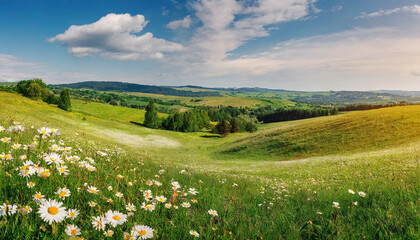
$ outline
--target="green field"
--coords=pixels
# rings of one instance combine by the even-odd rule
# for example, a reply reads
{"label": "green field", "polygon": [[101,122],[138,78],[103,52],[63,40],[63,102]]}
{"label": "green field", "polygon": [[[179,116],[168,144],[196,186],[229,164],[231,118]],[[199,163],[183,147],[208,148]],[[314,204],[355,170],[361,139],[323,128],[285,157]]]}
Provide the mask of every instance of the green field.
{"label": "green field", "polygon": [[[233,134],[223,138],[207,133],[184,133],[148,129],[129,122],[140,121],[144,118],[142,111],[103,104],[73,101],[73,112],[66,112],[52,105],[8,93],[0,92],[0,125],[8,128],[14,119],[26,127],[23,133],[1,132],[0,138],[11,137],[10,143],[0,143],[0,152],[11,153],[14,160],[2,159],[0,178],[8,180],[0,182],[0,205],[6,202],[19,208],[29,206],[34,210],[30,213],[21,212],[0,217],[0,239],[61,239],[66,238],[65,230],[66,224],[76,224],[81,230],[81,236],[90,239],[105,238],[103,231],[94,230],[91,223],[92,218],[112,210],[127,214],[126,205],[132,202],[138,209],[123,225],[105,227],[115,232],[114,237],[120,239],[137,224],[147,225],[154,229],[154,239],[194,239],[189,230],[196,230],[203,239],[417,239],[419,235],[419,218],[417,207],[419,203],[418,164],[420,153],[419,106],[397,107],[287,122],[262,125],[256,133]],[[47,198],[62,202],[68,208],[76,208],[81,212],[76,219],[67,219],[60,223],[51,225],[42,220],[37,212],[39,208],[31,196],[39,191]],[[62,157],[76,155],[82,159],[74,162],[64,162],[70,172],[65,178],[42,159],[40,154],[53,152],[50,147],[62,138],[63,146],[72,147],[72,153],[59,152]],[[34,162],[40,162],[40,166],[51,169],[52,175],[45,179],[35,175],[25,178],[18,175],[24,161],[19,158],[23,154]],[[142,195],[149,188],[155,196],[163,195],[179,209],[168,209],[156,201],[156,211],[148,212],[140,208],[142,203],[149,203]],[[59,128],[60,136],[41,139],[33,150],[11,149],[14,143],[31,145],[39,128],[44,127]],[[96,171],[90,172],[79,164],[86,157],[94,158]],[[59,199],[55,191],[65,185],[72,193],[67,199]],[[174,197],[171,181],[178,181],[181,186],[178,196]],[[87,193],[85,184],[99,188],[99,194]],[[147,185],[147,181],[153,179],[162,183],[161,187]],[[199,193],[182,196],[194,187]],[[213,218],[208,212],[212,208],[219,214]],[[35,182],[35,188],[26,187],[29,181]],[[183,201],[192,204],[189,208],[182,207]],[[95,208],[88,205],[89,200],[98,204]],[[122,199],[115,196],[117,191],[123,193]],[[106,190],[109,185],[114,186],[112,191]],[[103,156],[97,151],[106,152],[108,156]],[[338,202],[340,208],[334,207],[333,202]],[[356,192],[363,192],[367,195],[363,197]],[[349,189],[354,190],[356,194],[349,193]]]}

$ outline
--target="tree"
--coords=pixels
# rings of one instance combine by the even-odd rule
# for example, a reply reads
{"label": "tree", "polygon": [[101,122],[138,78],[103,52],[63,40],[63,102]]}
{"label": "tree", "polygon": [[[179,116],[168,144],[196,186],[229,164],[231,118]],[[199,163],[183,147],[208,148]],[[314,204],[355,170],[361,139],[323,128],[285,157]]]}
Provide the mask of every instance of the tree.
{"label": "tree", "polygon": [[231,127],[230,126],[229,122],[225,120],[221,121],[221,122],[217,124],[215,128],[216,128],[218,134],[225,136],[227,136],[230,132]]}
{"label": "tree", "polygon": [[144,121],[144,126],[155,129],[160,127],[158,113],[157,115],[157,110],[153,100],[150,100],[149,103],[146,108],[145,120]]}
{"label": "tree", "polygon": [[28,88],[27,89],[27,97],[31,98],[36,100],[41,98],[43,92],[41,87],[35,82],[31,82]]}
{"label": "tree", "polygon": [[60,94],[60,98],[59,100],[58,107],[66,111],[70,111],[71,105],[70,94],[70,90],[68,89],[63,89]]}

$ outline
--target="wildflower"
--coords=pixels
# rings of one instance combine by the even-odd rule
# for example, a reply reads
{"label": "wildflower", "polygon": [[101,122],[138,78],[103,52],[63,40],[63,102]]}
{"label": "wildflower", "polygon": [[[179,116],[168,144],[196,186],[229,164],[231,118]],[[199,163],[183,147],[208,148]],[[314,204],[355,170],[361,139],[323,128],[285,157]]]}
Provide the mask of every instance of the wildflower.
{"label": "wildflower", "polygon": [[33,188],[35,185],[36,184],[32,182],[28,182],[30,183],[27,183],[27,185],[29,188]]}
{"label": "wildflower", "polygon": [[12,145],[12,149],[15,150],[16,150],[20,149],[22,145],[17,143],[13,144],[15,145]]}
{"label": "wildflower", "polygon": [[17,212],[18,208],[18,206],[16,205],[8,205],[8,214],[9,216],[13,215]]}
{"label": "wildflower", "polygon": [[45,179],[49,177],[51,174],[50,170],[49,169],[39,168],[38,171],[39,176]]}
{"label": "wildflower", "polygon": [[157,196],[156,199],[157,201],[162,203],[166,202],[167,198],[163,196]]}
{"label": "wildflower", "polygon": [[112,186],[109,186],[107,187],[108,191],[112,191],[113,190]]}
{"label": "wildflower", "polygon": [[125,223],[127,219],[127,215],[124,214],[117,211],[113,211],[109,210],[105,215],[106,218],[108,223],[112,225],[114,227]]}
{"label": "wildflower", "polygon": [[125,177],[123,176],[119,174],[118,173],[117,178],[119,181],[121,179]]}
{"label": "wildflower", "polygon": [[61,166],[57,166],[57,169],[60,175],[65,174],[63,175],[68,175],[69,173],[69,169],[68,171],[67,166],[63,165]]}
{"label": "wildflower", "polygon": [[42,129],[38,129],[38,132],[42,135],[46,135],[50,133],[51,131],[51,129],[44,127],[40,128]]}
{"label": "wildflower", "polygon": [[44,195],[41,194],[41,192],[37,192],[37,193],[33,195],[33,198],[35,202],[40,203],[44,200]]}
{"label": "wildflower", "polygon": [[40,208],[38,212],[43,220],[47,222],[51,225],[54,222],[58,223],[64,220],[66,216],[66,211],[65,207],[61,207],[63,203],[53,200],[49,199],[49,200],[42,201]]}
{"label": "wildflower", "polygon": [[126,205],[126,209],[131,212],[132,211],[136,211],[136,206],[134,204],[130,203]]}
{"label": "wildflower", "polygon": [[9,143],[11,139],[10,137],[3,137],[5,138],[1,138],[0,141],[3,143]]}
{"label": "wildflower", "polygon": [[81,234],[81,233],[80,229],[76,226],[72,224],[73,225],[67,225],[66,230],[65,228],[65,233],[72,238],[77,236]]}
{"label": "wildflower", "polygon": [[65,187],[63,188],[59,188],[56,193],[57,194],[59,195],[59,199],[60,198],[66,199],[65,198],[70,196],[70,190]]}
{"label": "wildflower", "polygon": [[98,204],[92,201],[90,201],[89,204],[90,207],[94,207]]}
{"label": "wildflower", "polygon": [[194,236],[198,238],[199,237],[199,233],[194,230],[190,230],[189,233]]}
{"label": "wildflower", "polygon": [[211,215],[214,216],[218,216],[218,214],[216,210],[213,210],[211,209],[207,212]]}
{"label": "wildflower", "polygon": [[132,228],[131,236],[135,239],[148,239],[153,238],[154,234],[154,229],[151,228],[147,226],[143,225],[137,225]]}
{"label": "wildflower", "polygon": [[163,169],[161,170],[159,170],[159,174],[162,174],[166,171]]}
{"label": "wildflower", "polygon": [[87,190],[88,192],[93,194],[97,194],[99,191],[96,187],[92,186],[89,186]]}
{"label": "wildflower", "polygon": [[338,202],[333,202],[333,207],[337,208],[341,208],[340,207]]}
{"label": "wildflower", "polygon": [[196,188],[189,188],[189,193],[193,195],[199,194],[197,193],[199,192],[194,189]]}
{"label": "wildflower", "polygon": [[53,152],[54,153],[51,153],[45,156],[44,159],[48,164],[49,165],[53,163],[58,164],[56,165],[60,165],[64,163],[64,162],[61,158],[57,153]]}
{"label": "wildflower", "polygon": [[353,190],[349,189],[348,192],[352,194],[356,194],[355,193]]}
{"label": "wildflower", "polygon": [[99,231],[104,229],[104,228],[107,223],[107,221],[105,217],[101,216],[96,216],[98,217],[92,217],[93,221],[92,219],[92,224],[93,228]]}
{"label": "wildflower", "polygon": [[197,200],[193,198],[190,200],[194,203],[198,203],[198,200]]}
{"label": "wildflower", "polygon": [[162,183],[158,181],[154,181],[155,185],[158,186],[162,186]]}
{"label": "wildflower", "polygon": [[353,205],[357,206],[358,204],[357,200],[356,202],[353,202]]}
{"label": "wildflower", "polygon": [[32,208],[30,206],[27,205],[25,206],[20,210],[24,213],[28,213],[32,212]]}
{"label": "wildflower", "polygon": [[104,232],[104,235],[108,237],[112,237],[114,235],[114,231],[110,230],[108,230]]}
{"label": "wildflower", "polygon": [[141,208],[145,209],[144,210],[152,212],[154,209],[155,211],[155,205],[151,204],[147,204],[147,206],[143,201]]}
{"label": "wildflower", "polygon": [[358,196],[365,197],[366,195],[367,194],[361,191],[357,193],[360,195]]}
{"label": "wildflower", "polygon": [[153,185],[153,180],[148,180],[146,183],[146,185],[150,186]]}
{"label": "wildflower", "polygon": [[121,198],[123,197],[123,193],[119,192],[118,191],[115,195],[116,197]]}
{"label": "wildflower", "polygon": [[321,212],[316,212],[316,214],[320,215],[324,214]]}
{"label": "wildflower", "polygon": [[68,216],[66,217],[73,219],[75,219],[79,214],[79,210],[75,209],[69,209],[68,212]]}
{"label": "wildflower", "polygon": [[170,209],[172,205],[171,204],[171,203],[166,203],[165,206],[165,208],[169,209],[169,207]]}
{"label": "wildflower", "polygon": [[180,205],[185,208],[189,208],[191,205],[191,204],[187,202],[184,202]]}

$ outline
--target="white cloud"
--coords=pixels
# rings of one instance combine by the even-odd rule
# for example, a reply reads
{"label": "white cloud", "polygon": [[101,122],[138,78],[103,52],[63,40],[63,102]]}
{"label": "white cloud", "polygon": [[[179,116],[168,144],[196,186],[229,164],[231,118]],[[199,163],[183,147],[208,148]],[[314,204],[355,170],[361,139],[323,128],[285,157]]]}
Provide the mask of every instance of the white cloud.
{"label": "white cloud", "polygon": [[179,44],[154,37],[152,33],[148,32],[140,36],[136,35],[141,32],[148,23],[142,15],[118,14],[111,13],[103,17],[96,22],[89,24],[79,26],[73,25],[63,33],[49,39],[50,42],[58,41],[69,48],[68,51],[76,57],[83,57],[98,54],[101,56],[111,59],[125,60],[152,59],[162,58],[164,52],[175,52],[183,50],[183,46]]}
{"label": "white cloud", "polygon": [[[207,62],[199,68],[189,70],[205,78],[222,79],[227,76],[244,82],[251,81],[253,85],[266,86],[306,90],[323,89],[330,85],[332,89],[376,89],[381,88],[420,89],[420,82],[415,73],[420,70],[420,38],[415,35],[407,35],[392,29],[385,28],[363,29],[357,29],[331,34],[291,40],[280,43],[275,47],[265,52],[241,57],[237,59],[228,59],[221,61]],[[258,81],[254,79],[265,79]]]}
{"label": "white cloud", "polygon": [[408,13],[416,14],[420,15],[420,6],[418,5],[413,5],[411,6],[406,6],[392,9],[384,10],[380,10],[375,12],[369,13],[362,12],[359,16],[355,17],[355,19],[359,19],[376,17],[390,15],[392,14],[405,12]]}
{"label": "white cloud", "polygon": [[190,15],[189,15],[184,18],[185,19],[172,21],[166,25],[168,26],[167,27],[173,30],[175,30],[179,28],[190,28],[191,24],[191,19]]}
{"label": "white cloud", "polygon": [[[315,0],[284,0],[280,1],[274,0],[242,1],[230,0],[201,0],[190,3],[191,8],[195,11],[195,15],[202,24],[202,26],[196,29],[190,41],[186,44],[186,48],[181,58],[187,64],[191,64],[220,61],[227,58],[231,52],[241,46],[247,41],[260,37],[269,36],[268,30],[275,24],[282,22],[297,20],[306,17],[311,12],[319,12],[314,5]],[[178,59],[177,63],[183,62]]]}
{"label": "white cloud", "polygon": [[44,67],[40,63],[30,62],[25,61],[13,55],[7,54],[0,54],[0,81],[4,81],[9,82],[19,81],[24,79],[28,79],[36,77],[36,73]]}

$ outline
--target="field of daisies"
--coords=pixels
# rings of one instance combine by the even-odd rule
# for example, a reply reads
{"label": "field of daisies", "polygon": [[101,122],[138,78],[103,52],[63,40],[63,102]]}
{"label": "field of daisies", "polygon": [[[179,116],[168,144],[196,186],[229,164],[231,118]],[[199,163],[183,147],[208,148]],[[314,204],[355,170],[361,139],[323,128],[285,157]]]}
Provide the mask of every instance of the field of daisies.
{"label": "field of daisies", "polygon": [[[0,177],[0,239],[198,239],[391,239],[417,239],[419,219],[416,209],[418,205],[418,188],[413,187],[414,175],[397,174],[393,176],[372,171],[370,177],[360,175],[356,177],[332,170],[332,178],[308,178],[302,173],[302,178],[276,179],[191,170],[157,163],[145,156],[130,154],[119,148],[106,146],[71,135],[62,134],[59,129],[2,119],[0,123]],[[372,181],[372,174],[377,175],[378,181]],[[392,182],[387,177],[393,177]]]}

